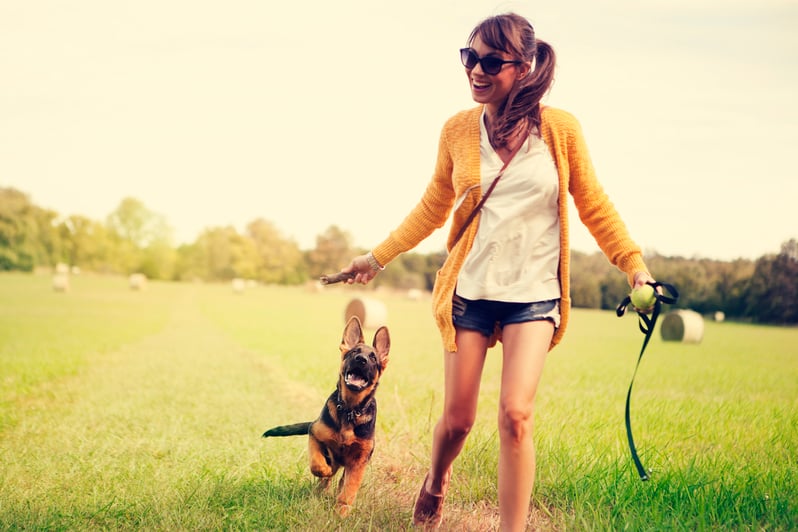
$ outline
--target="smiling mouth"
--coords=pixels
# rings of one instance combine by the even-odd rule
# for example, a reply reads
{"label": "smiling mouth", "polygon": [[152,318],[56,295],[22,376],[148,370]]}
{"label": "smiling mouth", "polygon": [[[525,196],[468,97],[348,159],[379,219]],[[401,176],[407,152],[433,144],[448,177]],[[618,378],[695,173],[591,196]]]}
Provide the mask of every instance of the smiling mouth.
{"label": "smiling mouth", "polygon": [[359,391],[366,387],[368,384],[368,380],[362,376],[357,374],[353,372],[350,372],[345,375],[344,381],[347,386],[351,389]]}

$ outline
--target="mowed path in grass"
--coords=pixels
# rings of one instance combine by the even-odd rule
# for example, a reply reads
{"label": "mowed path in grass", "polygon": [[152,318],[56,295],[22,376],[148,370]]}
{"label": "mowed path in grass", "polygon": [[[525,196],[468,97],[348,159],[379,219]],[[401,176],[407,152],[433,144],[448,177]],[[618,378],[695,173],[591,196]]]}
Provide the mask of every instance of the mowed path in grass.
{"label": "mowed path in grass", "polygon": [[[233,341],[199,311],[190,286],[176,291],[170,302],[168,322],[161,331],[107,353],[92,355],[77,375],[46,383],[30,397],[19,401],[18,408],[24,410],[17,423],[0,434],[0,458],[3,464],[0,509],[5,518],[27,514],[27,523],[43,526],[82,522],[88,526],[145,526],[212,527],[221,524],[217,510],[182,512],[177,508],[191,503],[191,498],[208,499],[222,477],[250,476],[264,463],[262,433],[268,394],[278,393],[281,383],[264,358]],[[292,397],[302,393],[296,382],[290,384]]]}
{"label": "mowed path in grass", "polygon": [[[412,407],[423,413],[423,431],[411,426],[401,406],[412,385],[438,381],[436,370],[419,375],[414,357],[430,358],[411,342],[429,343],[423,335],[417,339],[417,319],[428,325],[425,303],[398,301],[397,316],[417,316],[408,323],[395,319],[394,357],[378,397],[381,406],[377,448],[352,514],[344,523],[333,513],[333,496],[313,494],[314,480],[307,468],[306,438],[261,439],[262,430],[274,425],[309,420],[316,416],[335,383],[344,303],[358,293],[344,290],[312,294],[299,289],[259,288],[238,296],[225,286],[152,283],[147,291],[134,295],[125,289],[79,285],[66,294],[44,293],[45,279],[25,289],[45,295],[23,311],[41,322],[43,332],[71,314],[76,336],[105,338],[88,342],[73,372],[45,379],[12,399],[13,420],[0,431],[0,529],[290,529],[403,530],[409,526],[413,500],[426,467],[430,408],[429,399]],[[496,508],[484,500],[469,506],[452,506],[446,522],[460,530],[485,530],[496,526]],[[63,357],[62,346],[83,345],[65,328],[35,348],[55,351],[41,360]],[[103,336],[102,328],[131,318],[147,322],[131,332]],[[88,318],[93,325],[81,328]]]}

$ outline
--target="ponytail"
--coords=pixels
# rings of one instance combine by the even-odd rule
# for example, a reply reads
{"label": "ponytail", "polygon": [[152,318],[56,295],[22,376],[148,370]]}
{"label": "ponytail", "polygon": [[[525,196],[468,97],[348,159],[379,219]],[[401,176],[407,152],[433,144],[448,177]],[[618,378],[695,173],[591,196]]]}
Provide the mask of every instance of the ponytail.
{"label": "ponytail", "polygon": [[525,78],[519,81],[517,85],[510,93],[505,103],[499,110],[499,116],[493,137],[491,141],[495,147],[505,146],[511,136],[517,133],[518,124],[526,124],[526,135],[539,130],[541,124],[540,111],[540,101],[549,90],[553,81],[556,61],[556,57],[553,48],[545,41],[537,40],[532,64],[533,68]]}

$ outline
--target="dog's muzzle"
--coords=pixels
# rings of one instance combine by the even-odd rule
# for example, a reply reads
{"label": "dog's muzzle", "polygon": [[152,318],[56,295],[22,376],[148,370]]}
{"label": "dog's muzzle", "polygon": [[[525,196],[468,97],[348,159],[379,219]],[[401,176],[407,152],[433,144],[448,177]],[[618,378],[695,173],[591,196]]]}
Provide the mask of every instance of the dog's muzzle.
{"label": "dog's muzzle", "polygon": [[361,391],[370,385],[373,379],[374,369],[370,363],[368,357],[360,353],[351,355],[353,356],[347,361],[346,368],[344,375],[344,383],[351,391]]}

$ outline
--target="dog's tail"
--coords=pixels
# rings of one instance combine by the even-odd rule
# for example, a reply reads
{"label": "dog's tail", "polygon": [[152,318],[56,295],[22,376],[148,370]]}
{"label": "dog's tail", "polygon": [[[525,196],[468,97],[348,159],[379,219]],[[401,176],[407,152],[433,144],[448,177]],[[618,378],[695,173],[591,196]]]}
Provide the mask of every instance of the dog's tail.
{"label": "dog's tail", "polygon": [[284,436],[307,435],[312,422],[303,422],[294,424],[275,427],[264,432],[262,436],[265,437],[280,436]]}

